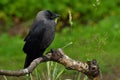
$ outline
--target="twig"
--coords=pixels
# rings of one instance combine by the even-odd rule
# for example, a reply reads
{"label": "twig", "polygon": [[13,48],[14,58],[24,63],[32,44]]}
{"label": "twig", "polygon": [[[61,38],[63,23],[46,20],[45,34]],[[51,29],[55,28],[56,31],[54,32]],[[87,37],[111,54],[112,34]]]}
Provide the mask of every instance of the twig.
{"label": "twig", "polygon": [[33,61],[28,68],[23,69],[14,71],[10,70],[0,70],[0,75],[13,76],[25,76],[23,75],[31,73],[34,69],[35,69],[37,65],[43,62],[52,61],[56,62],[63,65],[65,68],[66,66],[66,69],[70,70],[74,70],[79,71],[88,76],[89,79],[94,80],[101,80],[100,77],[100,73],[99,68],[97,64],[96,60],[94,60],[86,62],[76,61],[70,58],[66,55],[64,53],[62,50],[63,49],[57,49],[59,50],[54,50],[53,52],[53,50],[45,55],[45,56],[40,57],[34,60]]}

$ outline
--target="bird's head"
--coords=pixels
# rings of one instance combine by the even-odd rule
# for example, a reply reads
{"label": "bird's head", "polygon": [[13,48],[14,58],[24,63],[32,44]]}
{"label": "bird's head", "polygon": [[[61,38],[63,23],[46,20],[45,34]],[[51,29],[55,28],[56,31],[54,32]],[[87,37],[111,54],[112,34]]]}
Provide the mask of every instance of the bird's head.
{"label": "bird's head", "polygon": [[60,16],[60,15],[52,12],[48,10],[44,10],[39,12],[38,13],[36,18],[39,18],[39,21],[41,19],[54,20],[58,17]]}

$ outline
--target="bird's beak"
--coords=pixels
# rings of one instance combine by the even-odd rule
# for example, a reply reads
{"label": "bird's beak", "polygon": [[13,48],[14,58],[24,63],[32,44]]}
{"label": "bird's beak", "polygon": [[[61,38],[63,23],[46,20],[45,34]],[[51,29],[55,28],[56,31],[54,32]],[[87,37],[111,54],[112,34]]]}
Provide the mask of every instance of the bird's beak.
{"label": "bird's beak", "polygon": [[55,18],[60,17],[60,15],[59,14],[55,14]]}
{"label": "bird's beak", "polygon": [[56,18],[61,16],[58,14],[56,14],[54,15],[55,23],[57,23],[58,19],[59,18]]}
{"label": "bird's beak", "polygon": [[55,19],[60,16],[59,14],[55,14],[51,16],[51,19]]}
{"label": "bird's beak", "polygon": [[59,14],[55,14],[55,22],[56,24],[58,22],[58,18],[56,18],[61,16]]}

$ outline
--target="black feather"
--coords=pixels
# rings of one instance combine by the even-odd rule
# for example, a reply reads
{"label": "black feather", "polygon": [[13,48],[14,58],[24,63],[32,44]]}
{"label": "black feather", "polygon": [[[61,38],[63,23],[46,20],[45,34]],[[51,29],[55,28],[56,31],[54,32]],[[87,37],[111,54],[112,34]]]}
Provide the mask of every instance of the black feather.
{"label": "black feather", "polygon": [[[25,46],[24,44],[23,50],[26,54],[26,58],[24,66],[24,68],[28,67],[33,60],[37,58],[42,56],[46,48],[49,47],[49,46],[53,40],[54,39],[55,31],[55,24],[56,26],[54,19],[47,19],[49,18],[56,15],[57,14],[52,14],[52,12],[49,14],[52,16],[48,16],[49,13],[46,11],[40,11],[37,15],[34,22],[33,23],[31,28],[28,34],[25,38],[24,40],[25,42]],[[58,17],[57,15],[56,17]]]}

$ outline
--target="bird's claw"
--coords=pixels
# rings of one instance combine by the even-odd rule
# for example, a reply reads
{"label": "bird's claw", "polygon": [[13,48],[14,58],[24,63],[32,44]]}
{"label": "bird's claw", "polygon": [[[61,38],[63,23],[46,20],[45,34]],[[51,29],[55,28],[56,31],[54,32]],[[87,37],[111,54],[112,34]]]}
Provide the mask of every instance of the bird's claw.
{"label": "bird's claw", "polygon": [[56,53],[56,50],[55,49],[51,49],[51,53]]}

